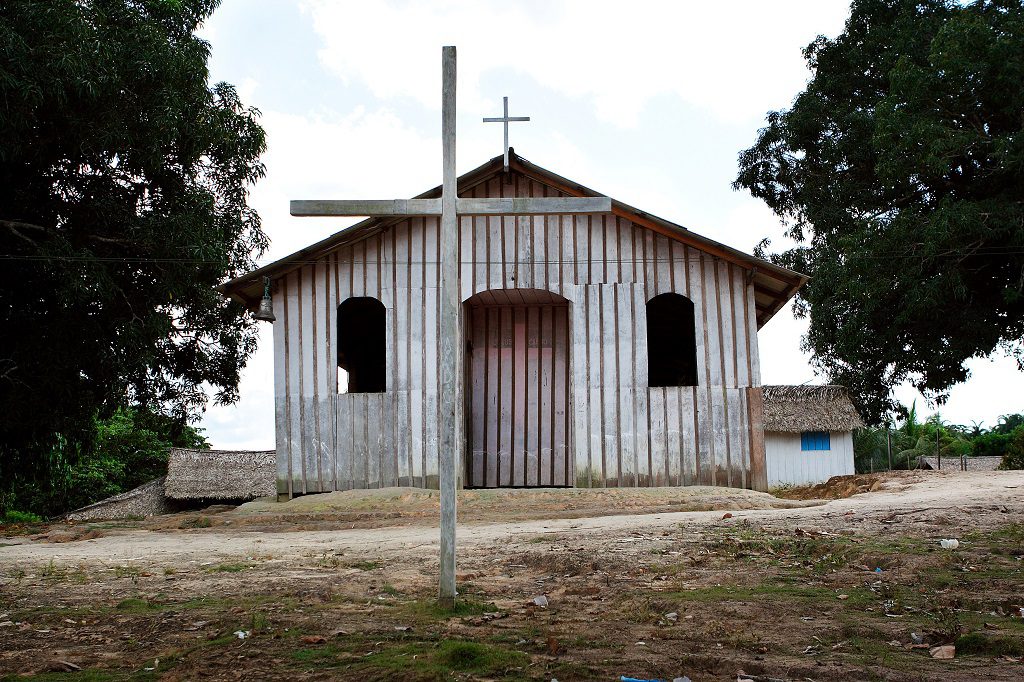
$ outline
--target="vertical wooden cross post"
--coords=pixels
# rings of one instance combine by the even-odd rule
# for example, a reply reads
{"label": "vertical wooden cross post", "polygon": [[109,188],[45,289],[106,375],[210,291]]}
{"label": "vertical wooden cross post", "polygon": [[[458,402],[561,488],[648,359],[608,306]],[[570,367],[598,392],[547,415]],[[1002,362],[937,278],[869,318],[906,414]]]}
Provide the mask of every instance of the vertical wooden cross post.
{"label": "vertical wooden cross post", "polygon": [[442,122],[443,174],[440,229],[441,306],[440,315],[442,334],[440,341],[440,378],[441,446],[439,455],[440,521],[440,570],[439,603],[444,608],[453,608],[456,595],[455,563],[456,509],[457,505],[455,455],[462,450],[458,435],[460,395],[458,363],[461,336],[459,314],[459,295],[458,230],[456,209],[457,189],[456,162],[456,47],[447,45],[442,51]]}
{"label": "vertical wooden cross post", "polygon": [[460,364],[462,341],[460,314],[460,264],[458,260],[458,217],[474,215],[508,216],[609,213],[612,209],[610,197],[560,197],[458,198],[456,167],[456,50],[453,45],[442,48],[442,137],[443,179],[441,199],[379,200],[294,200],[290,202],[290,214],[296,216],[439,217],[441,290],[439,351],[440,355],[440,385],[438,398],[440,409],[439,487],[441,504],[440,533],[439,602],[443,607],[452,608],[455,599],[456,521],[458,467],[463,461],[464,440],[461,435],[462,413],[463,408]]}

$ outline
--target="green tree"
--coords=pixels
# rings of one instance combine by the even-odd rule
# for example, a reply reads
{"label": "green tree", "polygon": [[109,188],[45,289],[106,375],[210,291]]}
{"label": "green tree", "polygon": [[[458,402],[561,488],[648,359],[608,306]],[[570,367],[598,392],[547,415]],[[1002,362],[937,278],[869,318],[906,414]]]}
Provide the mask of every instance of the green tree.
{"label": "green tree", "polygon": [[999,469],[1024,469],[1024,426],[1019,426],[1009,433],[1009,438],[1003,459],[1000,465]]}
{"label": "green tree", "polygon": [[256,346],[255,323],[238,304],[226,301],[213,287],[250,269],[268,244],[257,215],[247,204],[248,187],[265,173],[259,158],[266,146],[257,111],[242,105],[232,85],[208,85],[208,45],[193,33],[218,5],[217,0],[6,0],[0,4],[0,413],[0,483],[39,468],[55,447],[90,450],[96,416],[106,420],[123,406],[137,406],[174,417],[178,429],[206,405],[205,384],[221,403],[236,400],[239,371]]}
{"label": "green tree", "polygon": [[199,430],[187,425],[180,425],[174,418],[140,409],[119,408],[108,419],[93,419],[90,438],[71,441],[60,436],[45,456],[46,465],[42,476],[27,472],[14,472],[8,492],[0,489],[0,516],[8,509],[28,512],[44,517],[54,517],[131,489],[166,474],[170,447],[207,448],[208,444]]}
{"label": "green tree", "polygon": [[1014,354],[1021,366],[1024,331],[1024,73],[1024,8],[1019,0],[979,0],[968,5],[954,0],[854,0],[844,32],[834,39],[819,37],[804,52],[813,77],[788,110],[771,112],[754,145],[740,154],[736,185],[763,199],[787,224],[787,234],[797,245],[771,259],[814,277],[797,296],[797,313],[811,318],[804,344],[817,368],[834,382],[849,385],[867,419],[878,424],[896,407],[890,389],[906,380],[940,402],[950,387],[968,378],[963,361],[1002,349]]}

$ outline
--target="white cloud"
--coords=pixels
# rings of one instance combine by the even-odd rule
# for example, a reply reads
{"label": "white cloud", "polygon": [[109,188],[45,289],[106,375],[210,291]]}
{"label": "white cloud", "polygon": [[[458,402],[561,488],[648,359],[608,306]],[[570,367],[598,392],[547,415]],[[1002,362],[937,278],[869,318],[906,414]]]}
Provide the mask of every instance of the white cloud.
{"label": "white cloud", "polygon": [[599,118],[626,127],[635,125],[640,113],[653,96],[668,93],[731,121],[763,116],[765,103],[783,107],[808,77],[798,46],[807,45],[818,33],[838,34],[849,8],[846,0],[744,1],[707,3],[685,2],[613,2],[582,0],[542,3],[511,2],[507,0],[447,0],[443,2],[375,2],[355,4],[310,0],[305,5],[324,44],[319,54],[323,64],[346,83],[360,82],[381,99],[408,97],[430,108],[439,107],[440,45],[458,45],[460,100],[478,111],[494,103],[481,97],[480,78],[499,69],[524,74],[558,95],[590,98]]}

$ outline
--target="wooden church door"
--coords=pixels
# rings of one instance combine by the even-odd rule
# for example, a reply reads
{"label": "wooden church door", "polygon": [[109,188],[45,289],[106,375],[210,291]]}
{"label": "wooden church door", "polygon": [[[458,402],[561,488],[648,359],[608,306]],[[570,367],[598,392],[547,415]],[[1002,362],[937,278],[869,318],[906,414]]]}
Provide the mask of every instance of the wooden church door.
{"label": "wooden church door", "polygon": [[572,460],[570,447],[569,334],[569,309],[567,300],[547,291],[511,289],[482,292],[467,302],[465,324],[466,333],[467,487],[541,487],[570,486],[572,482]]}

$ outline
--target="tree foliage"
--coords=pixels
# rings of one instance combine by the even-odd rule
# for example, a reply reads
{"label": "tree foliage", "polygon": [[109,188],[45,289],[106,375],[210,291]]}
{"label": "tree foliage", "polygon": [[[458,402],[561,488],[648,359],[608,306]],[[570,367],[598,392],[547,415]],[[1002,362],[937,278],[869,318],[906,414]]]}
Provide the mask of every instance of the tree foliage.
{"label": "tree foliage", "polygon": [[918,421],[916,403],[899,411],[906,415],[895,427],[869,427],[855,431],[853,436],[855,468],[858,473],[890,469],[889,450],[891,446],[891,469],[912,469],[918,466],[920,458],[935,456],[938,444],[938,452],[944,459],[957,460],[961,457],[989,456],[1003,458],[1001,468],[1024,469],[1024,414],[1003,415],[993,428],[987,430],[978,422],[969,427],[944,422],[937,413],[923,422]]}
{"label": "tree foliage", "polygon": [[844,32],[833,40],[821,36],[804,50],[813,77],[788,110],[771,112],[754,145],[740,154],[737,186],[764,200],[785,222],[796,247],[772,256],[773,261],[813,276],[797,298],[797,313],[811,318],[804,344],[816,366],[834,382],[850,386],[867,418],[876,423],[896,407],[890,389],[906,380],[940,402],[948,388],[967,379],[965,360],[1001,349],[1013,353],[1021,365],[1024,333],[1024,64],[1024,8],[1019,0],[980,0],[967,5],[953,0],[854,0]]}
{"label": "tree foliage", "polygon": [[255,323],[238,304],[227,302],[213,287],[251,268],[268,243],[257,215],[247,204],[247,187],[265,173],[259,159],[266,142],[254,109],[244,107],[230,84],[207,85],[209,45],[193,34],[219,3],[215,0],[6,0],[0,4],[0,410],[0,480],[34,467],[57,447],[91,447],[95,418],[106,419],[127,405],[173,416],[179,426],[206,404],[205,383],[222,403],[235,400],[240,369],[255,347]]}
{"label": "tree foliage", "polygon": [[166,474],[170,447],[207,448],[208,444],[200,431],[171,417],[141,409],[118,408],[109,418],[91,420],[89,437],[71,440],[59,435],[47,452],[42,453],[43,465],[34,469],[14,471],[8,480],[0,482],[0,518],[12,511],[26,512],[43,517],[54,517],[129,490]]}

